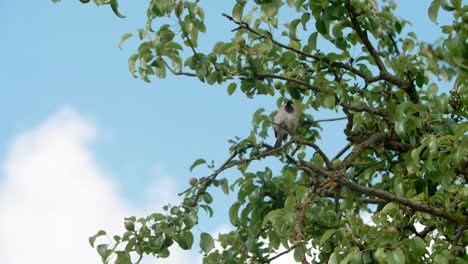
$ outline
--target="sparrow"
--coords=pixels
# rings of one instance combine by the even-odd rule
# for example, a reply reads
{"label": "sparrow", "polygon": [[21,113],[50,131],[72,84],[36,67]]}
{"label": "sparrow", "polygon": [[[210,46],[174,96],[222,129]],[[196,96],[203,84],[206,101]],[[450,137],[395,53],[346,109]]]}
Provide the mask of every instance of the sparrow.
{"label": "sparrow", "polygon": [[285,100],[285,105],[280,107],[277,112],[274,118],[273,126],[276,138],[276,142],[273,148],[277,148],[281,146],[282,141],[286,138],[288,134],[293,134],[297,128],[299,123],[299,117],[298,112],[294,109],[292,100],[287,99],[289,100]]}

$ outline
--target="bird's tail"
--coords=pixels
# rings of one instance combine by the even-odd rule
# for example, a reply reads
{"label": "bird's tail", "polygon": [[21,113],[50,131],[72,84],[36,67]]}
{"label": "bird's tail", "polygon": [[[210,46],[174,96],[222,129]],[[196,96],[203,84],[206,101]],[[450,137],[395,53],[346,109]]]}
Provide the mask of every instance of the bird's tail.
{"label": "bird's tail", "polygon": [[275,149],[281,147],[282,142],[283,138],[284,137],[282,137],[278,135],[278,136],[275,143],[274,147]]}

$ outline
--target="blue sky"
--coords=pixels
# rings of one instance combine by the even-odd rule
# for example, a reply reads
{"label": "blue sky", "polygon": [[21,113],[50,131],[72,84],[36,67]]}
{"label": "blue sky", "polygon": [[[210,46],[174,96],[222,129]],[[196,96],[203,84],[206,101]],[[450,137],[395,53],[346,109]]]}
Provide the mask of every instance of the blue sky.
{"label": "blue sky", "polygon": [[[23,185],[40,184],[31,192],[32,197],[41,196],[48,190],[63,189],[60,184],[63,174],[55,168],[35,167],[24,160],[45,160],[59,157],[48,150],[70,151],[62,154],[65,160],[56,163],[57,168],[66,165],[73,169],[79,156],[87,161],[89,179],[106,183],[101,191],[94,189],[96,203],[102,198],[101,193],[110,193],[116,203],[108,202],[108,206],[118,205],[122,207],[115,215],[118,219],[110,221],[108,227],[117,231],[123,215],[127,213],[144,215],[152,210],[159,210],[164,200],[175,200],[176,193],[185,189],[191,176],[201,177],[208,171],[201,169],[190,175],[188,168],[198,158],[214,159],[218,165],[227,157],[228,139],[237,136],[247,136],[251,128],[251,116],[257,108],[264,107],[268,113],[275,110],[275,98],[261,97],[251,101],[238,93],[228,97],[225,86],[208,86],[188,77],[153,79],[150,84],[132,77],[128,71],[127,59],[135,49],[137,41],[131,39],[120,50],[116,47],[125,32],[134,32],[145,23],[146,1],[129,1],[120,3],[120,11],[128,17],[124,19],[116,18],[109,8],[81,4],[77,1],[64,1],[56,5],[49,1],[7,1],[0,1],[0,9],[4,11],[0,19],[0,58],[1,88],[0,106],[0,162],[3,169],[0,173],[0,187],[4,194],[0,198],[0,211],[15,220],[11,205],[20,202],[27,212],[32,204],[22,203],[21,195],[30,190]],[[397,14],[413,22],[413,29],[422,40],[429,41],[440,35],[440,29],[426,17],[429,0],[421,1],[398,1],[399,7]],[[219,39],[230,37],[232,25],[219,14],[223,12],[230,13],[230,5],[225,1],[201,1],[207,13],[208,32],[199,48],[208,52],[210,45]],[[344,140],[337,140],[343,128],[339,122],[324,125],[324,149],[331,154],[335,153],[344,145]],[[221,212],[207,224],[200,224],[200,230],[212,232],[222,229],[227,218]],[[21,168],[28,169],[22,185],[12,184],[21,172]],[[96,218],[96,211],[89,211],[90,203],[82,209],[90,214],[79,214],[75,217]],[[340,116],[332,112],[315,113],[316,119]],[[7,236],[0,238],[0,257],[10,254],[1,245],[6,243]],[[78,197],[88,195],[86,184],[76,189]],[[89,230],[95,231],[98,226],[107,227],[106,222],[89,223]],[[57,175],[48,182],[40,180],[41,175]],[[223,175],[232,179],[238,175],[234,170]],[[439,13],[440,20],[451,21],[444,13]],[[18,249],[9,241],[11,252]],[[82,180],[67,178],[79,185]],[[84,247],[83,252],[87,252],[88,246],[85,240]],[[11,259],[11,264],[24,263]],[[58,192],[55,201],[61,197]],[[12,221],[11,226],[20,222]],[[14,193],[10,197],[4,193]]]}

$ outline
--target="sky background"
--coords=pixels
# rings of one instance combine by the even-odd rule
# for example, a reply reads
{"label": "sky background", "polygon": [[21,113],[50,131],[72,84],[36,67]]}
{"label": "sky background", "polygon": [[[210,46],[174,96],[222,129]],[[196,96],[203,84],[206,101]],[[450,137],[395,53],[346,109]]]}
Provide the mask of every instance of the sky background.
{"label": "sky background", "polygon": [[[0,0],[0,37],[0,92],[0,221],[0,261],[7,264],[44,263],[101,263],[97,254],[89,245],[87,238],[101,228],[122,234],[123,217],[131,215],[142,216],[161,209],[167,202],[178,203],[177,193],[187,188],[190,176],[201,177],[210,172],[197,168],[192,175],[188,169],[194,160],[203,157],[220,165],[228,155],[228,139],[236,136],[247,137],[251,127],[251,118],[256,109],[264,107],[268,113],[276,109],[276,98],[262,97],[251,100],[237,92],[232,96],[227,95],[225,85],[208,85],[187,77],[155,79],[150,83],[132,77],[128,71],[127,60],[138,44],[137,39],[130,39],[120,50],[117,46],[122,35],[127,32],[135,33],[137,29],[144,25],[147,1],[121,1],[119,10],[128,18],[122,19],[115,17],[110,8],[81,4],[77,1],[64,1],[56,5],[50,1],[26,1]],[[201,1],[206,13],[207,35],[200,35],[200,50],[207,52],[215,41],[230,38],[233,25],[219,14],[230,13],[230,1]],[[416,32],[421,40],[430,41],[440,36],[440,29],[426,17],[430,0],[420,1],[397,1],[399,5],[397,15],[412,21],[412,31]],[[226,199],[219,194],[214,197],[215,216],[211,219],[204,218],[195,230],[196,237],[200,232],[216,232],[229,230]],[[341,136],[343,123],[335,122],[324,125],[322,145],[328,154],[334,155],[345,143]],[[171,256],[170,263],[186,263],[200,260],[197,244],[195,250],[189,253],[178,250]],[[333,112],[314,113],[316,119],[340,116]],[[239,174],[233,170],[220,175],[233,181]],[[451,21],[445,12],[438,15],[442,21]]]}

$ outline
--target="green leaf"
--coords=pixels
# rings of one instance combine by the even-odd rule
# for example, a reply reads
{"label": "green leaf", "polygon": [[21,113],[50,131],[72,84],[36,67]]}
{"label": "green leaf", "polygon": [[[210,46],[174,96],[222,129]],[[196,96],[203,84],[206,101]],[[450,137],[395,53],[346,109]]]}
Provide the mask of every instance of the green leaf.
{"label": "green leaf", "polygon": [[235,226],[239,223],[238,212],[239,209],[241,205],[239,202],[235,202],[230,208],[229,211],[229,215],[231,223]]}
{"label": "green leaf", "polygon": [[166,258],[170,256],[170,251],[166,248],[162,249],[158,254],[158,256],[162,258]]}
{"label": "green leaf", "polygon": [[337,264],[339,263],[337,257],[336,252],[333,252],[331,256],[330,257],[329,264]]}
{"label": "green leaf", "polygon": [[[166,76],[166,66],[163,62],[159,63],[159,67],[156,67],[156,76],[157,76],[162,79],[164,79]],[[158,60],[159,62],[159,59]]]}
{"label": "green leaf", "polygon": [[228,195],[229,194],[229,190],[228,183],[227,179],[222,179],[220,182],[220,184],[221,188],[224,193],[224,194]]}
{"label": "green leaf", "polygon": [[186,225],[186,227],[190,229],[192,227],[198,223],[198,216],[196,212],[194,211],[189,212],[191,213],[186,214],[185,219],[184,217],[184,222]]}
{"label": "green leaf", "polygon": [[320,239],[319,245],[322,246],[323,246],[323,244],[338,230],[334,229],[330,229],[328,230],[324,233]]}
{"label": "green leaf", "polygon": [[327,29],[325,21],[323,19],[319,19],[317,20],[316,21],[315,26],[318,32],[322,34],[322,35],[326,35],[327,33]]}
{"label": "green leaf", "polygon": [[186,231],[179,235],[178,236],[178,243],[181,248],[185,250],[187,250],[191,248],[193,244],[194,240],[194,238],[192,232],[188,231]]}
{"label": "green leaf", "polygon": [[117,252],[117,258],[114,264],[132,264],[131,259],[128,253],[124,252]]}
{"label": "green leaf", "polygon": [[331,95],[330,95],[323,97],[323,107],[329,109],[334,109],[335,105],[336,101],[335,103],[335,96]]}
{"label": "green leaf", "polygon": [[379,262],[377,263],[387,263],[387,255],[384,248],[381,247],[377,249],[374,254],[375,259]]}
{"label": "green leaf", "polygon": [[118,4],[117,0],[110,0],[111,9],[112,9],[115,15],[121,18],[125,18],[125,16],[121,14],[118,10]]}
{"label": "green leaf", "polygon": [[214,241],[210,234],[204,232],[204,233],[201,234],[200,239],[200,246],[203,252],[207,253],[206,254],[213,249],[215,245],[214,246]]}
{"label": "green leaf", "polygon": [[237,84],[235,83],[230,83],[228,86],[227,93],[228,91],[228,95],[232,95],[236,89],[237,88]]}
{"label": "green leaf", "polygon": [[207,212],[210,218],[211,217],[213,216],[213,211],[211,207],[207,205],[203,204],[199,206],[204,210],[205,210],[206,214]]}
{"label": "green leaf", "polygon": [[301,17],[301,23],[303,27],[304,30],[307,30],[306,26],[308,22],[309,21],[311,16],[310,13],[306,12],[308,13],[304,13]]}
{"label": "green leaf", "polygon": [[297,27],[300,22],[301,24],[301,20],[299,19],[295,19],[290,23],[289,28],[289,37],[293,40],[299,41],[297,40],[299,40],[297,36]]}
{"label": "green leaf", "polygon": [[308,43],[309,47],[313,50],[316,50],[317,46],[317,38],[318,34],[319,33],[315,32],[313,33],[309,36]]}
{"label": "green leaf", "polygon": [[396,264],[407,263],[406,260],[406,258],[403,251],[399,248],[396,249],[391,252],[392,253],[387,254],[388,259],[388,263],[391,264]]}
{"label": "green leaf", "polygon": [[136,54],[131,55],[128,60],[129,71],[131,72],[132,76],[136,78],[137,76],[135,74],[135,67],[136,61],[138,58],[139,54],[138,53],[134,53]]}
{"label": "green leaf", "polygon": [[119,44],[118,43],[118,48],[120,49],[122,48],[122,44],[128,39],[134,35],[130,33],[127,33],[123,35]]}
{"label": "green leaf", "polygon": [[426,252],[426,244],[424,240],[422,238],[415,236],[415,237],[411,239],[411,248],[413,252],[414,252],[416,256],[421,256],[425,254]]}
{"label": "green leaf", "polygon": [[420,153],[425,146],[426,145],[423,145],[411,151],[411,157],[414,167],[415,165],[418,169],[420,166]]}
{"label": "green leaf", "polygon": [[94,236],[89,237],[89,242],[92,248],[93,246],[94,248],[94,244],[97,237],[106,235],[106,232],[102,230],[98,231]]}
{"label": "green leaf", "polygon": [[112,250],[109,250],[108,247],[110,245],[105,244],[101,244],[97,246],[97,251],[100,256],[101,256],[103,261],[107,259],[112,252]]}
{"label": "green leaf", "polygon": [[416,79],[416,83],[418,87],[422,87],[424,85],[425,81],[425,79],[424,70],[420,70],[422,71],[418,71],[417,74]]}
{"label": "green leaf", "polygon": [[437,20],[438,12],[440,8],[441,4],[441,0],[433,0],[429,7],[428,11],[428,15],[431,21],[432,21],[435,23],[437,23]]}
{"label": "green leaf", "polygon": [[243,4],[237,3],[233,8],[232,12],[232,16],[234,20],[234,21],[239,22],[243,21],[242,20],[242,15],[244,8],[245,4]]}
{"label": "green leaf", "polygon": [[212,196],[208,193],[206,191],[202,196],[203,199],[207,204],[211,204],[213,200]]}
{"label": "green leaf", "polygon": [[203,159],[197,159],[190,167],[190,171],[191,173],[193,169],[198,166],[202,164],[206,164],[206,161]]}

